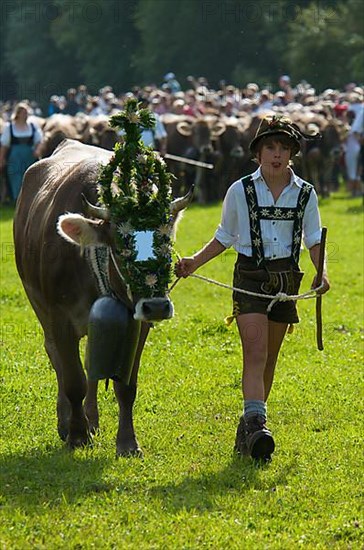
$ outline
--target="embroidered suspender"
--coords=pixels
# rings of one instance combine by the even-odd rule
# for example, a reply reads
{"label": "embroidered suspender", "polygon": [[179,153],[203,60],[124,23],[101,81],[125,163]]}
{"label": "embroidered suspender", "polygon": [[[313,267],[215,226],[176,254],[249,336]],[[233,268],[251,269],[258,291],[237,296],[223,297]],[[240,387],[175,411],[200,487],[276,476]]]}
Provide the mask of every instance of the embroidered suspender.
{"label": "embroidered suspender", "polygon": [[268,206],[259,206],[252,176],[248,176],[241,179],[243,185],[248,206],[252,249],[252,254],[256,261],[258,267],[263,266],[265,261],[263,241],[261,232],[260,219],[283,221],[293,221],[291,259],[294,265],[298,267],[300,248],[302,236],[302,229],[304,213],[312,188],[312,186],[304,182],[300,190],[296,206],[292,208]]}

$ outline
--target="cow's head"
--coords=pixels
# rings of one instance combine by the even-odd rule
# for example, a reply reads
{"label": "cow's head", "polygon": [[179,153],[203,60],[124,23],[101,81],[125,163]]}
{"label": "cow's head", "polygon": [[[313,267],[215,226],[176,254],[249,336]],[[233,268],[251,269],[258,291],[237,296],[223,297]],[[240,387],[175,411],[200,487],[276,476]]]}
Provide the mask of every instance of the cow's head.
{"label": "cow's head", "polygon": [[145,321],[157,321],[171,318],[173,314],[173,305],[167,294],[172,266],[172,240],[174,236],[179,215],[187,206],[192,199],[193,189],[185,196],[171,201],[167,219],[154,218],[155,222],[142,230],[136,230],[128,219],[115,219],[108,208],[91,205],[84,197],[85,213],[89,218],[83,215],[70,213],[60,216],[58,223],[58,232],[64,239],[82,248],[94,246],[107,246],[110,251],[111,261],[116,262],[114,266],[122,283],[127,290],[128,296],[134,307],[134,319]]}

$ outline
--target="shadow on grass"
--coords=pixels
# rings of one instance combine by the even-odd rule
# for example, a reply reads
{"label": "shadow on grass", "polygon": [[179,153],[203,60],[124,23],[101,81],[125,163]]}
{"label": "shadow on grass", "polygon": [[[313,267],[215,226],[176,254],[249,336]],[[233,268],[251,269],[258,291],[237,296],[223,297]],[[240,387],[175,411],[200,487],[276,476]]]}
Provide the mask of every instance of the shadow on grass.
{"label": "shadow on grass", "polygon": [[215,473],[203,475],[199,477],[194,476],[186,477],[181,483],[172,483],[152,488],[150,492],[151,496],[163,502],[164,508],[173,513],[183,510],[201,512],[214,510],[216,506],[216,498],[228,494],[234,497],[242,496],[251,489],[262,491],[275,491],[277,486],[284,484],[294,465],[287,466],[275,476],[271,485],[266,481],[265,476],[261,475],[264,470],[271,468],[271,464],[256,464],[249,458],[241,458],[234,455],[230,463],[223,469]]}
{"label": "shadow on grass", "polygon": [[344,213],[349,214],[360,214],[364,212],[364,204],[360,204],[358,205],[354,205],[348,208],[347,209]]}
{"label": "shadow on grass", "polygon": [[62,503],[71,503],[91,493],[106,492],[110,489],[105,482],[99,482],[107,459],[103,460],[95,457],[91,450],[84,449],[75,453],[70,452],[66,447],[35,451],[20,455],[3,456],[0,461],[0,480],[1,494],[0,501],[2,505],[17,506],[35,513],[39,513],[39,505],[56,506]]}

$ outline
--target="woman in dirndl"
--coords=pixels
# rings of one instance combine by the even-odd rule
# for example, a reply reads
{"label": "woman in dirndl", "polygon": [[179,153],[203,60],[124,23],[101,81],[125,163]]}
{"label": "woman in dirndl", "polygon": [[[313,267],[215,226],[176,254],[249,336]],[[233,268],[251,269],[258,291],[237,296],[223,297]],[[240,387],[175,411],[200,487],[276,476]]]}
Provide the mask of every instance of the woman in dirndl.
{"label": "woman in dirndl", "polygon": [[3,133],[1,137],[0,162],[0,170],[6,169],[7,182],[12,201],[16,201],[21,188],[23,176],[28,167],[34,163],[38,157],[38,147],[42,140],[42,133],[36,122],[30,122],[28,118],[29,114],[29,108],[26,102],[21,102],[16,105],[10,121],[5,125]]}

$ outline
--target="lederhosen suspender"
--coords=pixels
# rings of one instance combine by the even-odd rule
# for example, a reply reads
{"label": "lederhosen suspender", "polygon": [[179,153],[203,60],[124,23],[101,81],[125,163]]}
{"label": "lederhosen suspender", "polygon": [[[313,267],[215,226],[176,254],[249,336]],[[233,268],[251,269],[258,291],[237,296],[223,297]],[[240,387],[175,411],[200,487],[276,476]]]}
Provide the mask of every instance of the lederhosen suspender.
{"label": "lederhosen suspender", "polygon": [[291,208],[287,207],[263,206],[259,206],[252,175],[242,178],[242,184],[244,188],[249,213],[250,231],[252,250],[252,255],[255,260],[258,267],[264,267],[265,262],[263,241],[261,231],[260,220],[293,221],[292,246],[290,259],[294,267],[298,269],[300,249],[302,236],[302,231],[304,212],[310,196],[313,187],[309,184],[303,182],[302,187],[300,190],[296,206]]}
{"label": "lederhosen suspender", "polygon": [[10,123],[10,138],[11,136],[10,147],[11,145],[20,144],[33,145],[35,130],[33,123],[30,123],[31,128],[32,132],[31,136],[27,137],[18,137],[14,136],[12,123]]}

